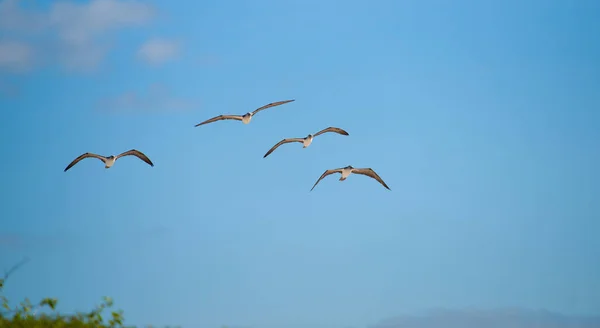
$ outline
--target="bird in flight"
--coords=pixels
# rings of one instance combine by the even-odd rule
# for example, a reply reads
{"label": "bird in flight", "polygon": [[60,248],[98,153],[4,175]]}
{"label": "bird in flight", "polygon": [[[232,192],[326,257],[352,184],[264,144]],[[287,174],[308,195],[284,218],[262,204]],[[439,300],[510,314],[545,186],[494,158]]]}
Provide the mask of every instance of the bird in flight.
{"label": "bird in flight", "polygon": [[304,148],[308,147],[312,142],[314,137],[329,132],[334,132],[343,135],[348,136],[349,134],[345,130],[335,127],[328,127],[314,134],[314,135],[310,134],[304,138],[290,138],[284,139],[279,142],[270,149],[262,158],[265,158],[280,146],[287,143],[298,142],[302,143]]}
{"label": "bird in flight", "polygon": [[290,100],[287,100],[270,103],[261,107],[257,109],[252,112],[249,112],[243,115],[221,115],[217,116],[195,125],[195,127],[206,124],[222,120],[236,120],[241,121],[245,124],[249,124],[253,116],[264,109],[277,106],[294,101],[294,99]]}
{"label": "bird in flight", "polygon": [[64,170],[64,173],[80,161],[86,158],[96,158],[100,160],[105,163],[105,168],[107,169],[113,166],[115,162],[118,158],[130,155],[136,156],[151,166],[155,166],[151,161],[146,155],[136,149],[132,149],[115,156],[113,155],[107,157],[92,153],[85,153],[81,155],[72,161]]}
{"label": "bird in flight", "polygon": [[386,189],[391,190],[381,178],[377,173],[370,168],[355,168],[349,165],[343,168],[332,169],[330,170],[326,170],[316,182],[311,189],[311,192],[319,182],[325,177],[334,173],[341,173],[341,177],[340,177],[339,181],[343,181],[347,179],[347,178],[351,173],[365,175],[372,178],[376,180],[383,185]]}

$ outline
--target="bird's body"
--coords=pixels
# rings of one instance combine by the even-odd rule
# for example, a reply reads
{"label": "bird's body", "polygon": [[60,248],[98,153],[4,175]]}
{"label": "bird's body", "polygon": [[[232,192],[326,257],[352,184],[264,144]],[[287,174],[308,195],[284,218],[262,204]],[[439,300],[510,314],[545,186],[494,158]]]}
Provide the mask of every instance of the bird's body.
{"label": "bird's body", "polygon": [[244,124],[249,124],[251,121],[253,116],[259,112],[267,108],[278,106],[286,103],[294,101],[293,99],[291,100],[287,100],[270,103],[259,108],[251,112],[249,112],[243,115],[221,115],[217,116],[195,125],[195,127],[214,122],[222,120],[236,120],[240,121]]}
{"label": "bird's body", "polygon": [[391,190],[384,181],[380,178],[378,174],[370,168],[355,168],[350,165],[345,167],[336,169],[326,170],[321,176],[315,183],[311,189],[311,192],[319,182],[324,178],[329,175],[336,173],[340,173],[341,175],[339,181],[343,181],[347,179],[349,175],[353,173],[355,174],[359,174],[368,176],[376,180],[386,188],[386,189]]}
{"label": "bird's body", "polygon": [[107,157],[105,161],[104,160],[105,166],[106,170],[107,169],[113,166],[116,160],[116,156],[112,155],[108,157]]}
{"label": "bird's body", "polygon": [[351,166],[347,166],[349,167],[342,168],[341,172],[341,176],[339,180],[339,181],[343,181],[347,179],[347,177],[352,173],[353,167]]}
{"label": "bird's body", "polygon": [[314,137],[312,136],[314,135],[309,134],[307,137],[303,138],[303,148],[307,148],[312,142]]}
{"label": "bird's body", "polygon": [[254,115],[250,112],[246,113],[246,114],[242,116],[242,120],[241,120],[243,124],[249,124],[253,116]]}
{"label": "bird's body", "polygon": [[112,167],[118,158],[131,155],[135,156],[139,158],[151,166],[155,166],[151,161],[146,155],[139,151],[135,149],[130,150],[122,153],[118,155],[104,156],[92,153],[85,153],[81,155],[72,161],[64,170],[64,173],[80,161],[86,158],[96,158],[101,160],[105,164],[105,168],[107,169]]}
{"label": "bird's body", "polygon": [[321,134],[329,132],[334,132],[342,135],[349,136],[348,132],[342,129],[334,127],[328,127],[314,134],[310,134],[303,138],[287,138],[282,140],[271,148],[263,157],[265,158],[281,145],[288,143],[295,142],[299,142],[303,144],[303,148],[306,148],[311,145],[314,138],[315,137]]}

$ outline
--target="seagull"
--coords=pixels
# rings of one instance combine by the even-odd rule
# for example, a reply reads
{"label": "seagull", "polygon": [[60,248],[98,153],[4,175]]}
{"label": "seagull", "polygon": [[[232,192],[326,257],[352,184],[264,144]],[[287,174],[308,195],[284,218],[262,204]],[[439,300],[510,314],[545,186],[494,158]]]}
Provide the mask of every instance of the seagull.
{"label": "seagull", "polygon": [[105,163],[105,168],[107,169],[113,166],[115,162],[118,158],[130,155],[136,156],[151,166],[155,166],[151,161],[146,155],[139,151],[135,149],[131,149],[120,154],[116,156],[112,155],[107,157],[92,153],[85,153],[81,155],[72,161],[64,170],[64,173],[80,161],[86,158],[95,158],[99,159]]}
{"label": "seagull", "polygon": [[351,173],[365,175],[370,177],[376,180],[383,185],[386,189],[391,190],[379,176],[377,173],[370,168],[355,168],[349,165],[343,168],[332,169],[330,170],[326,170],[316,182],[311,189],[311,192],[320,181],[327,176],[334,173],[341,173],[341,177],[340,177],[339,181],[343,181],[347,179],[347,178]]}
{"label": "seagull", "polygon": [[314,134],[314,135],[310,134],[304,138],[288,138],[282,140],[271,148],[263,157],[264,159],[275,150],[275,149],[284,144],[294,142],[298,142],[303,143],[303,148],[308,147],[312,142],[313,138],[319,135],[329,132],[334,132],[342,135],[349,136],[348,132],[342,129],[334,127],[328,127]]}
{"label": "seagull", "polygon": [[270,103],[261,107],[257,109],[252,112],[249,112],[243,115],[221,115],[214,117],[194,126],[197,127],[206,124],[222,120],[236,120],[241,121],[245,124],[249,124],[253,116],[259,112],[264,109],[281,105],[290,102],[295,101],[295,99],[287,100]]}

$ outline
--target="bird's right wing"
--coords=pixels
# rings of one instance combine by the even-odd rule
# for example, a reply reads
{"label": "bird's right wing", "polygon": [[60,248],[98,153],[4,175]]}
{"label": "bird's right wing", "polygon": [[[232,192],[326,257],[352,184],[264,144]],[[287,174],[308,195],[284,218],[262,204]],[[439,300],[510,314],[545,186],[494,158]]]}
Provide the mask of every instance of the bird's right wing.
{"label": "bird's right wing", "polygon": [[383,180],[375,171],[370,168],[357,168],[352,170],[352,173],[364,175],[372,178],[376,180],[386,188],[386,189],[391,190]]}
{"label": "bird's right wing", "polygon": [[143,153],[135,149],[131,149],[131,150],[124,152],[115,157],[117,158],[115,159],[126,156],[131,156],[129,155],[135,156],[142,160],[151,166],[155,166],[154,165],[150,159]]}
{"label": "bird's right wing", "polygon": [[68,170],[80,161],[88,157],[97,158],[104,162],[106,161],[106,158],[100,155],[95,154],[93,153],[89,153],[89,152],[81,155],[72,161],[64,170],[65,173]]}
{"label": "bird's right wing", "polygon": [[237,120],[241,121],[242,120],[242,116],[240,115],[221,115],[214,117],[205,121],[195,125],[195,127],[206,124],[222,120]]}
{"label": "bird's right wing", "polygon": [[342,168],[336,168],[338,169],[326,170],[321,176],[315,183],[311,189],[311,192],[315,187],[322,179],[331,174],[336,173],[340,173],[342,172]]}
{"label": "bird's right wing", "polygon": [[252,112],[252,115],[254,115],[263,110],[268,108],[278,106],[287,103],[295,101],[293,98],[292,100],[288,100],[273,102],[263,106],[257,109]]}
{"label": "bird's right wing", "polygon": [[314,137],[315,137],[321,134],[329,132],[334,132],[343,135],[347,136],[350,134],[344,130],[340,128],[334,127],[328,127],[316,133],[315,133]]}
{"label": "bird's right wing", "polygon": [[272,147],[263,157],[264,158],[265,158],[275,150],[275,149],[284,144],[294,142],[303,142],[303,139],[301,138],[288,138],[282,140]]}

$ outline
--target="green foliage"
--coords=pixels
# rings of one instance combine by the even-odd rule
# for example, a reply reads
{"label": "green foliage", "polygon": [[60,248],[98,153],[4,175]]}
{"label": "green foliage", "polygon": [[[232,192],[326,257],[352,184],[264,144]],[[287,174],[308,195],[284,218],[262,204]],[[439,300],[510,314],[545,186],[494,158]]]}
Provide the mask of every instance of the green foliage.
{"label": "green foliage", "polygon": [[80,312],[73,314],[60,314],[56,309],[58,301],[56,298],[45,298],[35,305],[31,303],[29,299],[26,299],[17,306],[11,307],[9,301],[3,294],[3,288],[9,275],[29,260],[26,258],[5,273],[4,277],[0,279],[0,328],[130,328],[124,325],[123,311],[119,310],[110,312],[109,316],[103,317],[103,311],[113,306],[113,300],[109,297],[104,297],[101,304],[89,312]]}
{"label": "green foliage", "polygon": [[[112,311],[107,321],[103,316],[104,309],[112,307],[112,300],[106,296],[102,303],[90,312],[82,312],[74,314],[61,314],[56,311],[56,306],[59,300],[52,298],[46,298],[34,305],[27,299],[14,308],[11,307],[6,297],[0,296],[2,307],[5,311],[0,313],[0,328],[43,328],[47,327],[66,328],[124,328],[124,320],[122,311]],[[50,313],[36,314],[44,309]]]}
{"label": "green foliage", "polygon": [[89,312],[79,312],[75,314],[61,314],[56,311],[56,306],[59,301],[55,298],[48,298],[42,299],[38,304],[32,304],[29,299],[26,299],[17,306],[11,307],[9,301],[2,293],[5,283],[10,273],[25,262],[21,262],[6,273],[4,278],[0,278],[0,328],[86,328],[124,328],[124,319],[122,311],[111,311],[107,319],[102,316],[105,309],[112,307],[114,301],[109,297],[104,297],[102,303],[94,309]]}

